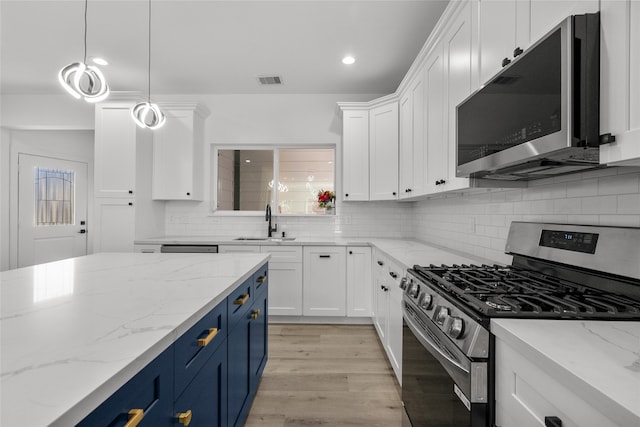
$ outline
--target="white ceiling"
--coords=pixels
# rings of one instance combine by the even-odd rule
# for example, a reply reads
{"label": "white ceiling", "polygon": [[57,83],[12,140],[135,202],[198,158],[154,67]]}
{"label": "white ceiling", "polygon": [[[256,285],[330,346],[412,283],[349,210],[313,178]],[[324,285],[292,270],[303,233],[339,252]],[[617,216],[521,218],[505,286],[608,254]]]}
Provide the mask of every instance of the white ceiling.
{"label": "white ceiling", "polygon": [[[226,1],[212,0],[152,0],[152,53],[151,94],[296,93],[346,93],[359,94],[390,93],[395,90],[445,8],[448,1],[426,0],[353,1],[345,0]],[[6,94],[55,94],[63,91],[56,80],[60,67],[83,59],[84,0],[0,0],[0,90]],[[88,19],[87,56],[103,56],[111,63],[103,69],[112,90],[147,92],[147,20],[148,2],[144,0],[88,0]],[[281,75],[284,84],[280,86],[259,86],[256,75]],[[351,66],[342,65],[341,58],[347,54],[355,55],[357,62]]]}

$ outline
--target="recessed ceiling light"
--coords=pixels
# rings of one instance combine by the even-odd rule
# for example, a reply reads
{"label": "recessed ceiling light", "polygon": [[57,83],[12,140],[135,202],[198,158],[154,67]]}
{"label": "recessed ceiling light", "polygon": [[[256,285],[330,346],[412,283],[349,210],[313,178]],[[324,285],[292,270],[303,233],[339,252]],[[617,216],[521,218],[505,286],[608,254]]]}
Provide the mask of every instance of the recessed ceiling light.
{"label": "recessed ceiling light", "polygon": [[100,65],[104,66],[108,65],[108,61],[105,60],[105,59],[98,57],[92,57],[92,62],[98,65]]}
{"label": "recessed ceiling light", "polygon": [[251,163],[251,160],[250,159],[246,159],[245,162],[246,163]]}
{"label": "recessed ceiling light", "polygon": [[351,56],[347,56],[342,59],[342,63],[346,65],[351,65],[355,63],[355,58]]}

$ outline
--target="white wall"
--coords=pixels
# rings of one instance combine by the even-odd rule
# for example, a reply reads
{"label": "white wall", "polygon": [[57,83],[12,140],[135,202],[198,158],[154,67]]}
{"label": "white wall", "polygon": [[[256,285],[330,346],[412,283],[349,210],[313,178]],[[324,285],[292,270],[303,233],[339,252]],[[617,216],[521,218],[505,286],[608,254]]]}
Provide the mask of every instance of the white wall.
{"label": "white wall", "polygon": [[76,100],[65,93],[58,95],[28,95],[2,94],[0,101],[2,114],[0,118],[0,125],[6,128],[17,129],[35,129],[90,130],[94,129],[94,104]]}
{"label": "white wall", "polygon": [[9,204],[10,182],[10,133],[8,129],[0,128],[0,272],[9,269],[9,238],[10,234],[9,221]]}
{"label": "white wall", "polygon": [[504,254],[506,239],[511,221],[528,221],[640,227],[640,168],[610,168],[529,182],[529,188],[475,193],[462,196],[430,200],[414,204],[412,214],[416,235],[419,239],[431,242],[503,263],[511,263],[511,257]]}

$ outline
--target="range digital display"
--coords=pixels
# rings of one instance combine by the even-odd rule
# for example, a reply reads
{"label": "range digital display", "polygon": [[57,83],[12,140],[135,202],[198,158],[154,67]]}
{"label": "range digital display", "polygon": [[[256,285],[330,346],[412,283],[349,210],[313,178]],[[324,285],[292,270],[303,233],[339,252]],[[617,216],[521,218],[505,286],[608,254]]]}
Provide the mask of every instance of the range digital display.
{"label": "range digital display", "polygon": [[595,253],[598,237],[598,233],[585,233],[568,231],[546,230],[542,230],[539,246],[542,246],[571,251],[594,254]]}

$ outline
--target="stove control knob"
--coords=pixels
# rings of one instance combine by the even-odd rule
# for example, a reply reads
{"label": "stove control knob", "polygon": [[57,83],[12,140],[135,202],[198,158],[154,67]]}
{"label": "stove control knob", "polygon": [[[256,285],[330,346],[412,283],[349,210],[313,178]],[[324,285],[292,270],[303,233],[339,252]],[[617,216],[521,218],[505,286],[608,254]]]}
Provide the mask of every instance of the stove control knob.
{"label": "stove control knob", "polygon": [[462,318],[456,317],[452,317],[448,332],[448,334],[451,338],[456,339],[460,338],[462,336],[464,329],[464,322]]}
{"label": "stove control knob", "polygon": [[442,326],[449,315],[449,310],[447,307],[439,306],[436,309],[435,319],[436,323]]}
{"label": "stove control knob", "polygon": [[408,277],[403,277],[400,282],[399,286],[402,290],[406,290],[408,286],[409,280],[406,278]]}
{"label": "stove control knob", "polygon": [[422,293],[419,298],[418,303],[419,306],[423,309],[428,310],[431,308],[432,302],[432,295],[431,295],[427,293]]}
{"label": "stove control knob", "polygon": [[418,297],[420,288],[418,284],[412,281],[408,288],[407,293],[410,297],[414,298],[414,299]]}

